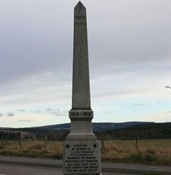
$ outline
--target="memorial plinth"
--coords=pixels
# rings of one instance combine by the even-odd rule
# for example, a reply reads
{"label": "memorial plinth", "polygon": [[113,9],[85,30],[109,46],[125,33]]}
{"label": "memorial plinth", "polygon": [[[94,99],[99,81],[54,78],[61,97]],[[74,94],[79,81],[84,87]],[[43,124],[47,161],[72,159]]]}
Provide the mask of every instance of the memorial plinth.
{"label": "memorial plinth", "polygon": [[63,163],[63,171],[64,175],[97,175],[101,175],[101,162],[100,149],[100,145],[92,131],[92,126],[93,112],[91,108],[90,92],[89,77],[88,49],[87,30],[86,9],[80,1],[74,8],[74,43],[73,64],[73,68],[72,101],[72,108],[69,113],[69,115],[71,122],[71,129],[70,134],[66,137],[66,141],[64,142]]}

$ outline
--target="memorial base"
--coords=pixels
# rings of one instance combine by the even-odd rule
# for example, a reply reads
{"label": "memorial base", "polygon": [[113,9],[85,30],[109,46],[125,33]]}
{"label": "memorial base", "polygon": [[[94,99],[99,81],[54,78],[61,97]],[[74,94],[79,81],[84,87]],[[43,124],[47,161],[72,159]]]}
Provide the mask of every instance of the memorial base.
{"label": "memorial base", "polygon": [[66,175],[101,175],[101,164],[100,149],[100,145],[99,141],[95,140],[97,141],[65,141],[63,145],[64,146],[63,163],[64,167],[63,168],[63,174]]}

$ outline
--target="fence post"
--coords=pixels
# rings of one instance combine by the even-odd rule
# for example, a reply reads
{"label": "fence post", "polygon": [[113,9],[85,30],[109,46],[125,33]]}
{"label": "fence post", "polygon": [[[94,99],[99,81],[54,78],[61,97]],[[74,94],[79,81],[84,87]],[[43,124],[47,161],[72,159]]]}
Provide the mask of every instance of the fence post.
{"label": "fence post", "polygon": [[102,136],[102,140],[101,141],[102,145],[101,149],[104,150],[105,149],[104,136],[103,134]]}
{"label": "fence post", "polygon": [[47,134],[45,134],[45,147],[47,147]]}
{"label": "fence post", "polygon": [[21,132],[18,132],[18,138],[19,144],[19,148],[21,148]]}
{"label": "fence post", "polygon": [[136,137],[136,149],[139,150],[139,134],[137,132]]}

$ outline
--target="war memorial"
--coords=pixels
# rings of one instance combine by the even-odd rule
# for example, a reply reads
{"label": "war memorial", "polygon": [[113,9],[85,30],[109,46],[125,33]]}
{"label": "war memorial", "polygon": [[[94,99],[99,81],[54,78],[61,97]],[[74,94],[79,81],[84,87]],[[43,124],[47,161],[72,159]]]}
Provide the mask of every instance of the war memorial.
{"label": "war memorial", "polygon": [[78,2],[74,9],[74,31],[73,67],[72,93],[72,108],[69,112],[69,117],[71,121],[71,127],[70,134],[66,137],[66,141],[64,142],[63,157],[63,174],[66,175],[101,175],[101,161],[100,146],[100,142],[97,140],[95,135],[93,134],[92,127],[93,112],[91,108],[90,88],[89,79],[89,72],[88,49],[87,24],[86,13],[86,9],[82,3]]}

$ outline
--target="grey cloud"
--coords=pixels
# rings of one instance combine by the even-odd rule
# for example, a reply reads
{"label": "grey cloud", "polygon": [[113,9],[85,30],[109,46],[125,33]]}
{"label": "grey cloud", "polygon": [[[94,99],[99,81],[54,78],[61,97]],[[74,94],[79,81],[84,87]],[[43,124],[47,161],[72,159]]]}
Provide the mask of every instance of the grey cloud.
{"label": "grey cloud", "polygon": [[21,120],[18,120],[18,122],[31,122],[33,120],[29,119],[25,119]]}
{"label": "grey cloud", "polygon": [[[96,23],[97,16],[95,15],[92,20],[96,25],[91,28],[90,39],[90,54],[91,70],[96,74],[101,74],[102,70],[104,74],[108,73],[122,71],[126,72],[127,71],[135,72],[140,70],[144,73],[147,71],[153,72],[153,70],[149,70],[153,67],[154,71],[157,63],[161,68],[161,63],[165,65],[167,69],[163,69],[169,71],[169,44],[169,26],[167,21],[170,15],[168,9],[166,5],[159,7],[159,4],[153,6],[153,9],[149,8],[150,3],[147,3],[141,7],[141,3],[136,3],[137,7],[136,9],[135,3],[129,3],[126,9],[125,6],[119,8],[120,12],[116,9],[117,11],[113,13],[110,11],[109,14],[113,15],[109,18],[107,14],[102,20],[106,18],[105,27],[103,27],[104,23]],[[155,15],[159,16],[158,20],[154,20]],[[131,12],[130,5],[135,5]],[[140,10],[141,12],[135,13],[137,8]],[[129,13],[125,13],[123,10],[124,8]],[[116,19],[111,17],[116,14]],[[100,38],[99,33],[103,33]],[[96,27],[96,31],[92,28]],[[139,70],[134,69],[138,67]],[[99,71],[99,66],[100,68],[101,71]],[[120,16],[117,18],[118,14]],[[105,11],[103,8],[103,12]]]}
{"label": "grey cloud", "polygon": [[171,113],[171,111],[167,111],[166,113]]}
{"label": "grey cloud", "polygon": [[158,101],[154,102],[159,105],[160,105],[162,104]]}
{"label": "grey cloud", "polygon": [[62,116],[66,116],[70,114],[67,114],[70,112],[68,110],[64,110],[60,113],[62,113]]}
{"label": "grey cloud", "polygon": [[[3,16],[3,22],[2,26],[4,31],[5,31],[2,38],[3,46],[3,50],[2,54],[3,60],[3,71],[2,82],[6,81],[10,79],[14,79],[29,74],[36,74],[45,70],[49,70],[54,71],[57,69],[61,74],[65,73],[64,69],[71,65],[71,60],[65,59],[66,58],[70,58],[70,55],[72,55],[72,38],[71,38],[68,30],[63,30],[64,27],[60,28],[59,25],[68,27],[68,23],[72,31],[72,22],[69,23],[65,20],[61,20],[60,14],[58,15],[62,8],[57,9],[50,3],[46,4],[42,4],[40,9],[40,3],[35,2],[33,7],[32,3],[27,5],[27,7],[21,3],[11,4],[5,5],[2,10]],[[72,15],[68,14],[69,22]],[[8,29],[13,26],[13,31]],[[66,6],[65,2],[62,6]],[[17,27],[21,25],[24,27]],[[67,52],[65,51],[67,46]],[[66,9],[66,14],[68,13]],[[6,13],[8,11],[11,13]],[[32,14],[29,12],[32,11]],[[10,53],[7,51],[10,50]]]}
{"label": "grey cloud", "polygon": [[42,112],[39,110],[37,110],[32,113],[39,114]]}
{"label": "grey cloud", "polygon": [[[88,18],[89,49],[90,63],[92,74],[106,74],[117,70],[117,66],[126,72],[129,67],[131,69],[135,67],[146,63],[152,65],[155,63],[168,63],[169,47],[168,48],[169,38],[169,28],[168,24],[169,16],[169,9],[165,3],[161,3],[129,2],[125,3],[112,2],[108,3],[100,2],[96,3],[92,2],[91,3],[85,2],[87,9],[89,9]],[[56,71],[61,79],[69,79],[72,66],[72,55],[73,23],[73,8],[76,4],[73,2],[69,3],[56,3],[57,6],[52,5],[52,3],[44,4],[34,2],[34,7],[31,3],[26,6],[20,3],[13,4],[9,3],[3,6],[2,12],[3,18],[2,28],[3,32],[2,41],[3,73],[2,80],[3,82],[21,77],[29,74],[33,75],[45,71]],[[65,20],[61,20],[62,8],[65,8]],[[99,17],[102,22],[98,22]],[[29,14],[31,10],[33,14]],[[19,28],[18,26],[24,26]],[[63,26],[62,28],[58,26]]]}
{"label": "grey cloud", "polygon": [[134,103],[135,106],[145,106],[145,104],[143,103]]}
{"label": "grey cloud", "polygon": [[60,109],[58,109],[47,108],[43,111],[39,110],[35,111],[31,111],[32,113],[37,114],[45,114],[43,113],[48,114],[55,116],[64,116],[68,115],[68,111],[63,110],[62,112]]}
{"label": "grey cloud", "polygon": [[3,113],[0,113],[0,117],[4,116],[3,115]]}
{"label": "grey cloud", "polygon": [[9,112],[8,114],[7,112],[7,116],[11,117],[16,115],[12,112]]}
{"label": "grey cloud", "polygon": [[116,112],[114,112],[106,112],[106,114],[112,114]]}
{"label": "grey cloud", "polygon": [[[50,108],[46,108],[46,112],[51,112],[54,111]],[[58,110],[60,109],[55,109]]]}
{"label": "grey cloud", "polygon": [[47,108],[45,111],[45,113],[56,116],[64,116],[68,115],[68,111],[63,110],[62,112],[60,109],[55,109]]}
{"label": "grey cloud", "polygon": [[16,111],[22,112],[26,112],[27,111],[23,109],[20,109]]}

